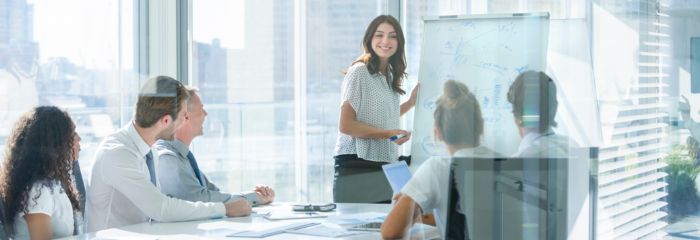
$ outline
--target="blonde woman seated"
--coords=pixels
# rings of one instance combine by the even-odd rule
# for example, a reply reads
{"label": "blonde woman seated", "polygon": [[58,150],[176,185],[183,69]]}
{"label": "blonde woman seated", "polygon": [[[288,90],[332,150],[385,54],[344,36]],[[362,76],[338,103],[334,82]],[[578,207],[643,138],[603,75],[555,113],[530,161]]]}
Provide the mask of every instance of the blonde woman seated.
{"label": "blonde woman seated", "polygon": [[[447,157],[431,157],[421,165],[413,177],[394,198],[397,202],[385,220],[381,228],[382,238],[402,238],[414,223],[422,218],[424,223],[434,225],[434,220],[429,217],[433,212],[437,214],[433,217],[443,223],[447,220],[447,199],[448,193],[447,189],[449,177],[451,158]],[[492,157],[497,155],[495,152],[480,146],[480,138],[483,133],[484,124],[480,107],[475,97],[463,83],[453,80],[449,80],[445,82],[442,96],[438,99],[434,117],[435,122],[434,131],[436,138],[445,143],[449,154],[456,157]],[[440,229],[444,236],[444,229]]]}

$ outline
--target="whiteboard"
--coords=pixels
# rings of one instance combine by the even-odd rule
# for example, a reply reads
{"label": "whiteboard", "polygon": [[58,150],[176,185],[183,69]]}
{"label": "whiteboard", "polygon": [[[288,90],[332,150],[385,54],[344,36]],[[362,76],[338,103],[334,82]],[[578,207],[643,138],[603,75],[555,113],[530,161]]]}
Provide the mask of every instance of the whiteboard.
{"label": "whiteboard", "polygon": [[419,164],[431,156],[443,156],[448,155],[442,143],[436,140],[433,133],[434,126],[433,113],[436,107],[436,100],[441,94],[444,81],[452,79],[465,83],[476,96],[480,104],[484,121],[484,134],[482,138],[481,145],[507,156],[511,155],[517,150],[520,140],[511,112],[511,106],[507,99],[508,88],[518,74],[528,70],[545,71],[547,65],[546,61],[549,25],[549,16],[546,12],[535,14],[502,14],[472,15],[455,17],[425,18],[418,79],[420,86],[414,117],[411,151],[412,158]]}

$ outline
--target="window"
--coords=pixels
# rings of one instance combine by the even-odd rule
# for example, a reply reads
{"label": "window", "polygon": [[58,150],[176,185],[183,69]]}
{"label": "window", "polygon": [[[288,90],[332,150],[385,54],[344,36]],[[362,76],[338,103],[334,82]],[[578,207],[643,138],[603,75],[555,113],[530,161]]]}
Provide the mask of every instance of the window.
{"label": "window", "polygon": [[[573,126],[567,134],[578,142],[601,147],[594,171],[598,181],[592,188],[596,233],[598,238],[657,238],[666,234],[663,229],[667,225],[681,233],[698,224],[686,214],[700,209],[694,182],[697,174],[698,140],[687,128],[698,129],[698,96],[690,91],[692,74],[690,38],[699,36],[700,5],[692,1],[628,0],[522,0],[360,1],[354,0],[258,1],[199,0],[188,2],[188,35],[187,82],[199,88],[208,115],[203,136],[196,139],[193,146],[201,168],[223,191],[234,192],[250,190],[256,184],[268,184],[276,190],[279,201],[332,201],[333,155],[338,129],[341,84],[344,70],[362,53],[361,39],[369,22],[377,15],[391,13],[400,18],[407,42],[408,78],[404,86],[410,90],[418,80],[423,36],[423,18],[427,16],[529,12],[549,12],[548,65],[562,88],[559,98],[567,100],[570,109],[561,113],[579,122],[560,121],[564,125]],[[11,127],[21,114],[37,105],[57,105],[70,113],[82,138],[80,160],[84,176],[89,178],[95,149],[102,138],[128,123],[132,116],[134,103],[145,75],[137,73],[150,63],[168,65],[171,42],[161,49],[163,56],[140,48],[166,38],[170,27],[140,14],[148,4],[143,1],[101,0],[0,0],[0,127],[0,150],[4,149]],[[676,99],[679,95],[689,97],[690,116],[678,114]],[[165,19],[174,15],[170,8],[155,4],[152,10]],[[595,112],[581,112],[579,103],[596,103]],[[690,197],[685,199],[674,196],[680,185]],[[405,127],[411,130],[413,115],[403,116]],[[599,138],[586,134],[601,132]],[[404,154],[410,154],[410,147],[404,147]]]}
{"label": "window", "polygon": [[267,184],[275,188],[279,200],[293,200],[295,196],[295,172],[290,170],[295,169],[294,120],[293,38],[294,10],[292,2],[264,1],[192,1],[192,69],[191,74],[192,84],[200,89],[201,98],[209,114],[205,123],[204,135],[195,140],[194,147],[200,166],[207,174],[209,178],[223,190],[233,192],[250,190],[258,183]]}
{"label": "window", "polygon": [[[293,201],[300,199],[332,201],[333,157],[339,112],[340,84],[343,78],[342,72],[361,52],[361,39],[367,24],[383,9],[382,4],[372,1],[308,1],[302,2],[280,1],[210,1],[192,1],[192,84],[198,87],[209,116],[205,124],[205,134],[193,142],[200,166],[222,189],[233,192],[249,190],[256,184],[266,184],[275,188],[279,201]],[[296,92],[295,84],[307,87]],[[301,112],[307,114],[302,117],[294,115]],[[306,64],[295,65],[295,61],[302,61]],[[298,32],[300,26],[307,31]],[[306,119],[303,123],[296,119]]]}
{"label": "window", "polygon": [[379,14],[386,14],[386,1],[355,1],[351,0],[331,1],[315,0],[306,2],[307,9],[306,20],[306,66],[302,66],[306,73],[304,77],[306,82],[306,133],[307,143],[304,154],[308,163],[308,195],[310,200],[319,201],[333,201],[332,188],[334,172],[334,162],[333,158],[338,130],[338,123],[340,111],[340,102],[341,84],[344,77],[343,72],[362,52],[362,38],[369,23]]}
{"label": "window", "polygon": [[19,0],[2,0],[0,4],[0,124],[0,140],[2,148],[17,118],[34,106],[43,105],[55,105],[68,111],[73,119],[82,138],[80,160],[84,177],[88,178],[95,149],[103,137],[124,125],[127,120],[131,118],[130,108],[140,87],[138,79],[132,70],[133,60],[133,17],[134,7],[131,1],[121,1],[113,0],[95,1],[81,0],[63,1],[37,0],[33,1]]}

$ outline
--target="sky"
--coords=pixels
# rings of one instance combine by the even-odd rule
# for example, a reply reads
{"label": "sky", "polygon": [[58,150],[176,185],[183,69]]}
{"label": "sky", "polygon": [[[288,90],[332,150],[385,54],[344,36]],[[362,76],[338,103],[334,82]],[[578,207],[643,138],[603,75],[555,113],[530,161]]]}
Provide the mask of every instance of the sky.
{"label": "sky", "polygon": [[[41,63],[45,63],[51,57],[65,57],[78,66],[100,69],[117,69],[121,60],[122,69],[131,69],[133,64],[133,52],[134,10],[133,1],[127,0],[27,0],[34,7],[34,40],[39,43],[39,58]],[[223,48],[238,49],[245,47],[244,22],[244,13],[245,1],[209,0],[193,1],[192,11],[193,19],[192,39],[198,42],[211,43],[213,39],[219,39]]]}
{"label": "sky", "polygon": [[244,29],[245,9],[245,1],[217,0],[198,0],[192,2],[193,34],[194,41],[205,43],[211,43],[213,39],[218,38],[223,48],[234,49],[240,49],[245,47],[245,33]]}
{"label": "sky", "polygon": [[[75,64],[86,68],[117,69],[120,60],[119,53],[121,43],[121,63],[124,68],[130,68],[133,61],[133,22],[132,7],[133,1],[121,0],[63,0],[59,1],[47,0],[29,0],[28,3],[34,6],[34,38],[39,44],[39,56],[41,64],[51,57],[65,57]],[[122,10],[122,16],[120,19],[119,6]],[[121,20],[121,36],[119,30],[120,24]]]}

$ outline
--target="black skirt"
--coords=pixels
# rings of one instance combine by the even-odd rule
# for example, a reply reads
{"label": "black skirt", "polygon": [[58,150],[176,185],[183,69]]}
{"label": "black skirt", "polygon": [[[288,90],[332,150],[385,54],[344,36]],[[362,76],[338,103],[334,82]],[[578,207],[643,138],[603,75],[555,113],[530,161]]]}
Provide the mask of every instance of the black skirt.
{"label": "black skirt", "polygon": [[[334,202],[341,203],[391,203],[391,200],[393,192],[382,170],[382,166],[388,162],[376,162],[358,158],[356,154],[346,154],[340,155],[334,157],[335,163],[335,171],[333,187],[333,192]],[[406,161],[410,166],[410,156],[400,156],[399,161]]]}

